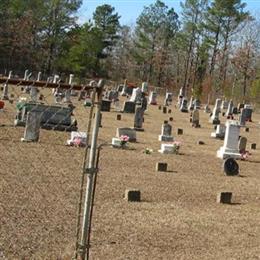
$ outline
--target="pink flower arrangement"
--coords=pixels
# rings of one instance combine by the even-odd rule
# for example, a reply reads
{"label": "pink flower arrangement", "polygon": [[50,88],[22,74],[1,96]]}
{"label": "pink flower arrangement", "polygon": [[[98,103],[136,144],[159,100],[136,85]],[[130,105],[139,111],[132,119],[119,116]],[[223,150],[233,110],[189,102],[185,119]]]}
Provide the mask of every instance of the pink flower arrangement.
{"label": "pink flower arrangement", "polygon": [[121,135],[119,139],[120,139],[121,143],[122,146],[126,144],[129,140],[129,136],[125,135]]}

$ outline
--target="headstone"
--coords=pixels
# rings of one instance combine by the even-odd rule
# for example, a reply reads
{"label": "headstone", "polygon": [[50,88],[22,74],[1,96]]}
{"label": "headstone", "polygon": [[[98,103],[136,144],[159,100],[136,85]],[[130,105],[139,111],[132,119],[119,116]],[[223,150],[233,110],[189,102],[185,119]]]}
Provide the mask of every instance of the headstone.
{"label": "headstone", "polygon": [[240,130],[240,126],[238,122],[237,121],[229,120],[226,123],[226,131],[224,140],[224,144],[217,152],[217,157],[223,159],[229,158],[239,159],[241,158],[241,154],[239,153],[238,146],[238,141]]}
{"label": "headstone", "polygon": [[117,115],[116,119],[119,120],[121,120],[121,114],[117,114]]}
{"label": "headstone", "polygon": [[247,107],[245,106],[244,110],[243,108],[245,115],[245,117],[246,121],[251,122],[252,122],[252,115],[253,109],[251,107]]}
{"label": "headstone", "polygon": [[237,107],[239,114],[244,107],[244,104],[243,103],[239,103]]}
{"label": "headstone", "polygon": [[75,146],[79,146],[82,147],[86,146],[87,138],[87,134],[85,132],[81,132],[73,131],[71,132],[71,136],[69,140],[67,140],[67,145]]}
{"label": "headstone", "polygon": [[226,117],[232,116],[233,106],[233,102],[231,99],[229,103],[228,102],[228,107],[225,115],[228,116]]}
{"label": "headstone", "polygon": [[119,138],[121,137],[119,136],[125,135],[129,137],[129,142],[136,142],[136,130],[132,128],[117,128],[116,137]]}
{"label": "headstone", "polygon": [[199,117],[199,111],[198,109],[194,109],[194,111],[192,113],[192,121],[191,119],[192,127],[198,128],[199,126],[200,128]]}
{"label": "headstone", "polygon": [[158,108],[160,111],[162,107],[161,106],[160,104],[158,107]]}
{"label": "headstone", "polygon": [[109,100],[105,100],[103,99],[101,103],[101,111],[106,112],[110,112],[111,105],[111,101]]}
{"label": "headstone", "polygon": [[161,149],[157,151],[163,154],[174,154],[174,144],[161,144]]}
{"label": "headstone", "polygon": [[157,99],[156,101],[157,95],[157,93],[153,91],[152,91],[149,96],[149,104],[152,105],[157,105]]}
{"label": "headstone", "polygon": [[241,137],[239,138],[238,149],[240,153],[244,153],[246,151],[247,139],[246,137]]}
{"label": "headstone", "polygon": [[219,203],[230,204],[231,202],[232,196],[232,192],[222,192],[218,194],[217,197],[217,203]]}
{"label": "headstone", "polygon": [[180,88],[179,94],[178,97],[178,102],[179,108],[181,106],[182,100],[185,94],[184,92],[184,88]]}
{"label": "headstone", "polygon": [[204,112],[207,113],[211,113],[211,110],[208,104],[206,104],[204,108]]}
{"label": "headstone", "polygon": [[158,162],[157,164],[156,162],[156,171],[166,172],[167,170],[167,163]]}
{"label": "headstone", "polygon": [[141,194],[140,190],[132,189],[131,190],[127,189],[125,192],[125,196],[124,198],[129,202],[140,202],[141,200]]}
{"label": "headstone", "polygon": [[216,101],[212,114],[210,118],[210,122],[213,124],[220,124],[219,115],[220,111],[221,112],[220,108],[221,104],[221,99],[216,99]]}
{"label": "headstone", "polygon": [[183,129],[178,128],[177,131],[177,135],[183,135]]}
{"label": "headstone", "polygon": [[148,104],[147,99],[144,92],[142,92],[141,95],[140,104],[143,111],[146,111],[147,109],[147,102]]}
{"label": "headstone", "polygon": [[173,121],[173,117],[171,117],[170,116],[169,121]]}
{"label": "headstone", "polygon": [[256,149],[256,143],[252,143],[251,145],[251,149],[254,150]]}
{"label": "headstone", "polygon": [[198,111],[201,107],[201,103],[199,99],[195,99],[193,103],[194,103],[194,109],[198,109]]}
{"label": "headstone", "polygon": [[239,117],[239,122],[240,126],[245,126],[246,124],[247,119],[246,121],[247,118],[245,117],[247,116],[247,112],[245,108],[244,107],[241,111],[241,113]]}
{"label": "headstone", "polygon": [[72,86],[70,87],[72,88],[65,90],[64,98],[64,102],[67,103],[71,103],[71,95],[73,91],[72,87],[73,85],[73,81],[74,75],[72,74],[70,74],[69,79],[69,84]]}
{"label": "headstone", "polygon": [[172,110],[170,109],[168,109],[168,113],[171,114]]}
{"label": "headstone", "polygon": [[[2,100],[9,100],[9,93],[8,82],[7,82],[3,84],[3,89]],[[10,79],[12,75],[12,71],[10,71],[8,77],[8,79]]]}
{"label": "headstone", "polygon": [[167,107],[165,106],[163,106],[163,113],[166,114],[167,112]]}
{"label": "headstone", "polygon": [[24,103],[21,108],[17,113],[15,121],[15,126],[25,126],[26,121],[28,112],[36,112],[41,113],[41,128],[47,129],[51,129],[63,131],[77,131],[77,128],[76,121],[73,121],[71,117],[72,115],[73,107],[51,106],[41,104],[29,103]]}
{"label": "headstone", "polygon": [[171,105],[172,101],[173,95],[171,92],[167,92],[165,98],[164,102],[164,106],[168,106]]}
{"label": "headstone", "polygon": [[122,88],[122,90],[120,94],[122,96],[126,96],[127,94],[127,81],[125,78],[124,84]]}
{"label": "headstone", "polygon": [[134,88],[133,91],[132,95],[130,99],[131,102],[140,103],[141,95],[142,92],[140,88],[138,87],[136,88]]}
{"label": "headstone", "polygon": [[125,113],[135,113],[135,106],[136,108],[135,102],[130,101],[126,101],[124,102],[123,111]]}
{"label": "headstone", "polygon": [[211,132],[211,137],[213,137],[219,139],[224,139],[225,135],[226,127],[224,124],[218,124],[220,125],[216,125],[216,131],[212,133]]}
{"label": "headstone", "polygon": [[238,110],[237,107],[233,107],[232,114],[237,115],[238,114]]}
{"label": "headstone", "polygon": [[231,158],[228,158],[224,161],[223,166],[223,170],[225,174],[225,175],[230,176],[235,176],[239,174],[239,166],[235,159]]}
{"label": "headstone", "polygon": [[187,101],[186,97],[185,99],[184,97],[181,102],[180,111],[182,112],[186,112],[184,113],[188,112]]}
{"label": "headstone", "polygon": [[135,114],[134,123],[134,127],[136,131],[144,131],[144,129],[142,127],[144,114],[144,110],[142,109],[143,108],[138,106],[136,109]]}
{"label": "headstone", "polygon": [[193,111],[194,107],[194,101],[193,103],[194,100],[193,95],[190,99],[188,109],[189,111]]}
{"label": "headstone", "polygon": [[221,107],[219,107],[223,110],[226,110],[228,108],[229,102],[227,100],[223,100],[221,104]]}
{"label": "headstone", "polygon": [[37,112],[29,112],[27,113],[27,117],[26,124],[24,134],[24,138],[21,139],[21,141],[32,142],[37,142],[39,139],[40,130],[41,120],[41,113]]}
{"label": "headstone", "polygon": [[162,124],[161,135],[159,135],[159,141],[163,141],[172,142],[174,138],[173,139],[172,132],[172,127],[169,123],[168,125],[168,121],[164,121],[164,122],[163,126]]}
{"label": "headstone", "polygon": [[148,93],[148,83],[147,82],[143,82],[141,88],[141,92],[146,93]]}

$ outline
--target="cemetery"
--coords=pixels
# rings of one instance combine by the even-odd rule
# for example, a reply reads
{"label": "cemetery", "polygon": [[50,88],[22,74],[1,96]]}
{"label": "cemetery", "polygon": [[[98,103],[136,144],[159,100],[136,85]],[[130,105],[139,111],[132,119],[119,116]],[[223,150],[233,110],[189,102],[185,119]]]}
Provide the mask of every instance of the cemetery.
{"label": "cemetery", "polygon": [[[100,101],[102,127],[99,127],[98,144],[108,143],[101,149],[92,224],[91,255],[92,259],[120,259],[128,257],[132,259],[170,259],[174,258],[195,259],[229,259],[233,258],[254,259],[259,255],[259,225],[260,181],[259,174],[260,152],[259,148],[260,136],[260,114],[258,110],[246,114],[247,120],[243,119],[243,108],[240,114],[233,115],[233,120],[227,119],[227,108],[222,110],[220,99],[209,105],[214,114],[204,113],[199,107],[192,111],[192,117],[180,110],[178,104],[178,92],[173,92],[171,102],[166,105],[171,111],[171,121],[168,114],[157,108],[164,105],[165,95],[156,95],[156,101],[149,104],[144,108],[140,102],[120,94],[118,100],[121,110],[119,114],[113,102],[109,100],[109,109],[103,109],[104,104]],[[75,236],[78,198],[84,149],[87,143],[86,126],[91,114],[91,106],[84,106],[84,100],[78,100],[78,89],[75,96],[69,96],[73,106],[73,115],[77,120],[77,128],[73,127],[72,133],[58,130],[62,125],[73,126],[73,121],[67,118],[72,112],[60,112],[68,108],[62,103],[55,105],[51,89],[38,87],[38,91],[45,97],[45,102],[30,102],[30,93],[24,94],[19,86],[10,84],[8,91],[14,102],[5,101],[0,115],[1,179],[1,220],[0,249],[12,258],[52,258],[71,259],[75,251]],[[56,128],[41,127],[50,119],[57,117]],[[200,128],[192,127],[199,124],[193,112],[199,113]],[[27,98],[25,105],[21,106],[20,97]],[[226,158],[239,160],[224,163]],[[249,128],[249,132],[243,131],[245,126]],[[147,94],[146,99],[156,94]],[[17,105],[20,109],[17,117]],[[102,94],[105,95],[107,84]],[[197,145],[203,141],[204,146]],[[217,124],[216,117],[221,124]]]}
{"label": "cemetery", "polygon": [[181,259],[186,260],[260,260],[260,20],[256,12],[260,5],[258,1],[240,0],[121,1],[53,0],[36,1],[20,0],[0,1],[1,24],[0,29],[0,259],[111,260]]}

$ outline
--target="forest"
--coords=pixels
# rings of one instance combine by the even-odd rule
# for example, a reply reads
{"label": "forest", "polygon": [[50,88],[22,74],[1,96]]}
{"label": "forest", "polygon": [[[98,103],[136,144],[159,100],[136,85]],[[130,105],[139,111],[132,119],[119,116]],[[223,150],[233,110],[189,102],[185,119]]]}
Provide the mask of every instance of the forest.
{"label": "forest", "polygon": [[1,25],[0,30],[0,73],[7,74],[10,69],[17,75],[23,75],[25,69],[35,72],[41,71],[46,77],[55,73],[62,75],[75,74],[77,81],[82,82],[89,78],[104,78],[117,82],[121,82],[126,79],[137,84],[144,81],[157,88],[177,90],[182,87],[187,95],[192,95],[207,100],[209,92],[212,96],[223,96],[239,100],[249,100],[260,103],[260,19],[246,10],[246,3],[240,0],[186,0],[181,2],[181,12],[177,14],[174,9],[169,7],[162,1],[158,0],[143,8],[134,26],[120,24],[120,14],[113,6],[106,4],[98,6],[94,12],[91,19],[83,24],[79,23],[78,10],[82,4],[82,0],[0,0]]}

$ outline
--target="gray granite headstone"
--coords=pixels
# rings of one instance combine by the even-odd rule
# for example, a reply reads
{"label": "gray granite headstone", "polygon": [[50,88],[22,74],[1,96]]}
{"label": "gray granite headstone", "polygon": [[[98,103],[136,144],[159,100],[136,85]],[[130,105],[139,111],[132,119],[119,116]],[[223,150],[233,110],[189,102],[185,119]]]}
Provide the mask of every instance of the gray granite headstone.
{"label": "gray granite headstone", "polygon": [[24,134],[24,138],[22,138],[22,141],[28,141],[37,142],[39,139],[40,128],[41,122],[41,113],[37,112],[28,112],[27,115],[26,125]]}
{"label": "gray granite headstone", "polygon": [[135,113],[135,109],[136,105],[135,102],[130,101],[126,101],[124,102],[123,111],[125,113]]}
{"label": "gray granite headstone", "polygon": [[143,124],[144,112],[143,108],[138,106],[136,109],[135,114],[134,122],[134,126],[135,130],[139,131],[143,131],[142,124]]}

